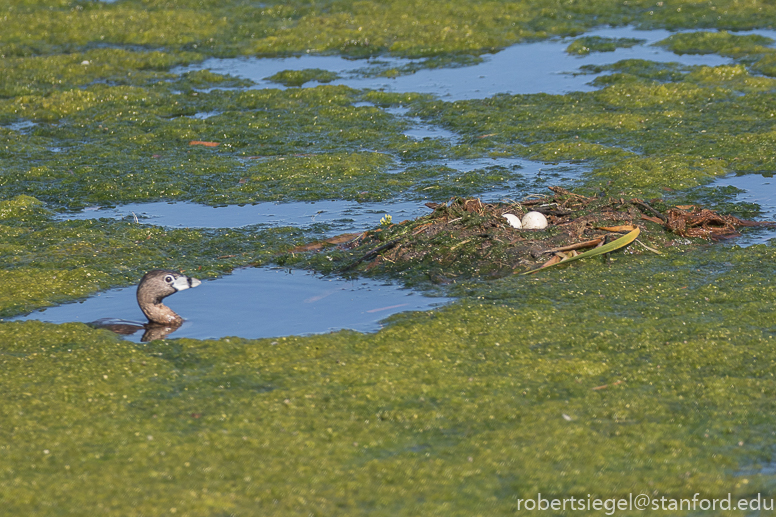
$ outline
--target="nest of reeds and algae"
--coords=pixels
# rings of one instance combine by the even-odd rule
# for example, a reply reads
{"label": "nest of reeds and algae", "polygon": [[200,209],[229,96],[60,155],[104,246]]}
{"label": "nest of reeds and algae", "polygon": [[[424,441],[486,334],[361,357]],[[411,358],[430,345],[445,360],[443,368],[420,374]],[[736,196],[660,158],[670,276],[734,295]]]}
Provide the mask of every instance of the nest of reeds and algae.
{"label": "nest of reeds and algae", "polygon": [[[433,212],[417,219],[388,224],[361,234],[350,234],[295,249],[295,252],[316,251],[328,245],[336,245],[340,253],[329,254],[328,258],[340,272],[387,273],[400,273],[412,276],[413,270],[437,283],[449,283],[460,277],[475,277],[494,278],[527,271],[560,262],[585,251],[610,245],[624,235],[633,237],[618,242],[632,242],[638,234],[640,246],[627,246],[628,253],[658,252],[662,248],[677,245],[677,237],[713,239],[737,235],[738,226],[762,225],[695,206],[668,206],[661,200],[650,200],[595,197],[585,197],[558,187],[551,187],[552,195],[516,201],[487,204],[477,199],[455,198],[446,203],[426,203]],[[512,226],[505,215],[512,214],[519,218],[530,212],[540,212],[548,220],[546,228],[538,230],[519,229]]]}

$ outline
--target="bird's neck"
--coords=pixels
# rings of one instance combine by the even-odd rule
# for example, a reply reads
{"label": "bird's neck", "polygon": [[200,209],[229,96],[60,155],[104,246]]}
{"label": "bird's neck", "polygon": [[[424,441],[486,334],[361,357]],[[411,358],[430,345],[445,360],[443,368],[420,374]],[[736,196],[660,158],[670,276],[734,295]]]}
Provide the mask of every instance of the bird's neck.
{"label": "bird's neck", "polygon": [[166,325],[179,325],[182,323],[183,319],[171,309],[159,301],[154,302],[141,305],[141,308],[146,316],[151,322]]}

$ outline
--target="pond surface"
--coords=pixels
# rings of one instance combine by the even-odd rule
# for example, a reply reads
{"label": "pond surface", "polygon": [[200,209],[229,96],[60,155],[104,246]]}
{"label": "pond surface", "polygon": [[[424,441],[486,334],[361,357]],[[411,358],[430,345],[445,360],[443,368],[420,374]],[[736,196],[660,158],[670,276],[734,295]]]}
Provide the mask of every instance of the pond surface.
{"label": "pond surface", "polygon": [[[652,45],[672,34],[664,30],[641,31],[626,27],[601,29],[584,34],[609,38],[639,38],[645,43],[609,52],[593,52],[584,56],[569,55],[566,51],[571,39],[518,44],[493,54],[486,54],[480,64],[451,68],[424,69],[394,78],[374,77],[374,71],[420,64],[419,60],[388,58],[351,60],[333,56],[308,56],[272,59],[260,58],[210,59],[200,64],[173,69],[174,74],[203,69],[253,80],[258,88],[285,88],[265,79],[280,71],[319,68],[335,72],[343,76],[331,84],[344,84],[352,87],[433,94],[446,100],[486,98],[498,94],[564,93],[595,90],[589,83],[600,74],[580,73],[584,65],[604,65],[627,59],[714,66],[733,63],[730,59],[715,55],[679,55]],[[324,278],[304,272],[259,268],[243,269],[168,299],[168,304],[188,320],[169,337],[216,338],[231,336],[254,338],[325,332],[345,328],[361,331],[377,331],[383,318],[405,310],[426,310],[447,301],[443,298],[427,298],[416,292],[369,280],[350,281],[336,278]],[[187,202],[134,203],[111,208],[91,207],[76,213],[61,214],[60,219],[116,218],[173,228],[232,228],[250,226],[310,228],[316,226],[328,235],[359,231],[378,225],[383,214],[389,214],[397,221],[419,217],[430,211],[416,194],[415,199],[399,198],[382,202],[359,203],[354,201],[328,200],[314,202],[260,203],[253,205],[214,207]],[[424,166],[444,166],[462,173],[496,166],[519,172],[527,181],[478,194],[485,201],[522,197],[536,178],[552,178],[554,183],[577,181],[585,168],[575,164],[548,164],[516,158],[479,159],[427,161]],[[20,319],[39,319],[58,323],[72,321],[90,322],[106,318],[144,322],[132,288],[105,291],[85,301],[38,311]],[[746,191],[738,200],[760,203],[767,219],[776,218],[772,180],[753,175],[720,179],[715,186],[733,185]],[[407,118],[413,125],[404,134],[413,139],[443,139],[458,145],[459,135],[416,118]],[[776,235],[772,230],[758,229],[733,242],[742,246],[764,242]],[[395,116],[406,117],[407,108],[395,107],[387,110]],[[27,131],[32,123],[19,123],[15,130]],[[207,118],[219,112],[202,112],[194,117]],[[129,339],[140,340],[143,332],[136,332]],[[394,172],[405,170],[401,163]],[[320,84],[312,80],[307,86]]]}
{"label": "pond surface", "polygon": [[[364,230],[379,225],[380,219],[386,214],[390,214],[396,222],[417,217],[430,213],[423,200],[410,200],[395,199],[382,202],[359,203],[355,201],[329,200],[310,202],[269,202],[252,205],[233,205],[216,207],[186,202],[171,203],[167,202],[135,203],[110,208],[90,207],[78,212],[62,214],[59,219],[81,219],[108,218],[132,220],[136,217],[138,222],[173,228],[235,228],[253,225],[272,227],[292,226],[306,229],[317,224],[329,225],[325,235],[333,236],[337,234]],[[520,174],[530,181],[540,178],[551,178],[554,182],[567,184],[579,178],[585,167],[575,164],[549,164],[517,158],[484,158],[460,160],[444,160],[428,162],[424,165],[442,165],[463,172],[497,166],[512,170],[517,167]],[[505,197],[520,198],[527,194],[526,185],[515,184],[506,189],[483,192],[477,195],[484,201],[498,201]],[[434,198],[439,202],[447,200]]]}
{"label": "pond surface", "polygon": [[[281,71],[318,68],[337,73],[343,77],[327,84],[340,84],[360,89],[371,89],[402,93],[421,93],[435,95],[447,101],[487,98],[500,93],[515,94],[530,94],[539,93],[562,94],[574,91],[591,91],[598,88],[589,84],[594,78],[604,74],[580,74],[579,68],[586,65],[605,65],[628,59],[642,59],[658,62],[674,62],[686,65],[716,66],[734,63],[731,59],[714,54],[700,55],[679,55],[651,44],[667,38],[672,32],[665,30],[642,31],[629,27],[596,29],[583,35],[613,38],[642,38],[645,43],[609,52],[593,52],[585,56],[570,55],[565,51],[573,39],[554,40],[516,44],[496,53],[483,55],[484,61],[476,65],[453,68],[424,69],[408,75],[401,75],[394,78],[365,76],[365,68],[395,68],[420,63],[420,60],[381,57],[370,59],[346,59],[341,57],[312,55],[284,58],[252,58],[208,59],[198,64],[172,69],[173,74],[206,69],[212,72],[248,79],[257,83],[254,88],[286,88],[282,85],[265,79]],[[313,87],[321,84],[312,80],[304,86]],[[754,31],[761,35],[770,31]]]}
{"label": "pond surface", "polygon": [[[324,277],[304,271],[273,268],[245,268],[213,280],[204,280],[200,286],[177,293],[165,299],[164,303],[186,319],[180,328],[169,334],[170,338],[182,337],[204,339],[228,337],[257,338],[323,333],[344,329],[371,332],[381,329],[380,321],[399,312],[430,309],[448,302],[450,298],[425,296],[389,283],[366,279],[348,280],[335,277]],[[5,320],[12,321],[33,319],[55,323],[78,322],[88,323],[103,319],[115,319],[142,324],[146,321],[135,300],[136,286],[105,291],[81,302],[71,303],[32,312],[28,315]],[[142,339],[143,332],[139,330],[126,338],[138,342]]]}
{"label": "pond surface", "polygon": [[[83,327],[1,323],[0,496],[9,515],[80,515],[273,515],[520,514],[517,504],[544,492],[624,498],[635,490],[654,495],[717,494],[727,487],[733,498],[773,495],[776,392],[771,374],[776,363],[776,315],[773,304],[776,246],[742,249],[724,244],[678,247],[661,257],[647,253],[575,265],[529,278],[515,276],[454,286],[461,299],[433,311],[446,301],[364,279],[351,281],[280,269],[240,269],[165,300],[187,321],[165,341],[143,346]],[[44,121],[57,116],[61,125],[17,126],[4,153],[14,157],[9,179],[52,188],[31,193],[60,206],[90,190],[91,169],[113,174],[129,173],[160,174],[179,185],[200,158],[217,174],[233,164],[239,148],[193,151],[191,163],[170,152],[171,173],[145,157],[159,148],[185,150],[190,127],[214,138],[234,121],[157,120],[160,104],[177,100],[167,84],[117,79],[118,84],[80,83],[70,93],[47,80],[68,73],[74,65],[28,75],[53,94],[3,99],[8,110]],[[182,254],[169,248],[175,239],[134,223],[133,208],[139,222],[172,227],[296,226],[334,233],[375,226],[386,211],[396,220],[428,213],[423,200],[444,201],[433,170],[385,204],[330,201],[213,208],[188,203],[136,205],[86,211],[76,217],[128,217],[132,224],[67,225],[36,217],[11,221],[1,245],[9,265],[5,301],[31,303],[13,289],[66,267],[84,267],[104,273],[126,264],[139,279],[142,257],[101,258],[107,244],[133,254],[135,238],[153,234],[151,253],[172,265]],[[225,45],[249,34],[250,24],[279,30],[286,21],[259,19],[262,2],[167,2],[120,2],[111,11],[88,3],[12,1],[34,22],[22,30],[9,23],[3,43],[26,53],[103,50],[102,31],[115,41],[149,42],[118,47],[129,52],[157,48],[174,55],[210,31]],[[685,63],[730,63],[720,56],[680,56],[646,45],[576,58],[564,52],[571,39],[520,45],[485,57],[482,65],[422,71],[391,80],[357,73],[368,61],[339,60],[354,73],[340,82],[399,91],[426,91],[445,100],[521,92],[591,90],[595,74],[576,74],[581,66],[636,57]],[[701,159],[714,158],[714,136],[732,153],[746,149],[750,170],[757,170],[757,145],[768,140],[768,122],[737,114],[729,99],[708,103],[720,116],[699,112],[691,117],[730,130],[709,132],[709,153],[696,140],[689,150],[674,149],[671,136],[590,128],[586,143],[646,149],[644,168],[632,182],[623,166],[623,189],[636,189],[650,170],[676,187]],[[755,24],[753,2],[740,2],[716,22],[708,3],[667,3],[659,21],[622,4],[609,14],[602,2],[584,4],[585,19],[633,19],[639,23]],[[132,286],[25,316],[58,322],[115,319],[143,322]],[[352,10],[349,3],[272,3],[284,15],[309,23],[311,40],[328,37]],[[531,182],[528,167],[513,174],[494,174],[456,190],[452,180],[444,192],[480,193],[484,200],[546,192],[547,182]],[[481,142],[482,153],[536,143],[540,153],[586,118],[555,113],[530,119],[555,125],[539,140],[518,127],[513,141]],[[744,175],[719,180],[746,189],[739,195],[773,213],[773,179]],[[581,3],[542,1],[528,12],[535,26],[562,27]],[[427,157],[458,136],[397,110],[393,113],[415,123],[405,136],[437,139],[415,156]],[[415,11],[428,21],[430,3],[407,3],[409,19],[378,20],[417,40],[422,26],[410,26]],[[683,110],[667,90],[664,109],[624,101],[618,116]],[[521,4],[472,1],[456,24]],[[313,143],[275,146],[266,155],[355,150]],[[335,328],[376,331],[391,313],[426,310],[374,334],[327,333]],[[200,98],[182,112],[209,118],[231,105]],[[231,60],[256,64],[259,88],[277,88],[263,64],[303,62],[291,60]],[[669,33],[605,29],[587,34],[657,40]],[[772,91],[745,92],[739,105],[764,108]],[[612,163],[598,146],[569,155],[592,158],[586,167]],[[51,292],[30,288],[30,300],[59,298],[72,291],[58,283]],[[111,148],[110,130],[98,134],[93,113],[122,128]],[[176,337],[271,337],[259,342],[176,340]],[[218,268],[218,240],[209,238],[202,267]],[[438,112],[448,129],[462,127],[468,117]],[[225,248],[243,249],[235,241],[250,231],[223,232]],[[686,123],[675,127],[677,143],[693,140]],[[392,135],[374,151],[406,148]],[[570,99],[534,99],[541,111]],[[721,78],[699,88],[704,93],[726,85]],[[759,1],[768,14],[758,21],[769,24],[776,10]],[[283,127],[277,138],[296,139],[292,128]],[[495,113],[490,106],[475,106],[483,111],[471,122]],[[340,8],[310,18],[323,4]],[[419,164],[392,161],[401,171]],[[35,206],[20,197],[11,207]],[[384,60],[388,65],[403,66],[410,60]],[[362,12],[379,3],[352,4]],[[323,68],[315,58],[301,68]],[[606,111],[589,110],[606,122]],[[184,247],[198,236],[188,231]],[[69,56],[51,54],[52,64]],[[321,333],[304,338],[278,336]]]}

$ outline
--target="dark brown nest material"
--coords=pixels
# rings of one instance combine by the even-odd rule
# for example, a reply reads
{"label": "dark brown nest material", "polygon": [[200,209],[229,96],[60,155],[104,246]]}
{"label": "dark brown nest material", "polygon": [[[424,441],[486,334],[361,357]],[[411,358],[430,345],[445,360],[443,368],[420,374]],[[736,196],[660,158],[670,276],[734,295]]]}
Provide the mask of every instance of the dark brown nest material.
{"label": "dark brown nest material", "polygon": [[[341,266],[342,271],[364,267],[369,270],[381,264],[397,267],[401,264],[423,264],[426,268],[449,272],[468,267],[479,274],[493,270],[496,274],[533,267],[538,263],[546,261],[548,254],[566,253],[606,244],[619,235],[640,229],[643,248],[657,252],[643,242],[658,246],[671,238],[665,232],[647,223],[653,223],[675,235],[708,239],[728,238],[737,235],[737,227],[775,224],[747,221],[695,206],[666,207],[662,200],[645,201],[640,199],[586,197],[558,187],[549,187],[554,195],[531,198],[519,201],[486,204],[477,199],[455,198],[446,203],[425,203],[433,212],[417,219],[379,227],[360,234],[343,235],[292,249],[291,253],[316,251],[333,246],[352,252],[348,263]],[[530,211],[538,211],[545,215],[549,225],[546,230],[527,230],[512,228],[503,215],[512,214],[519,218]]]}
{"label": "dark brown nest material", "polygon": [[749,221],[743,220],[730,215],[720,215],[708,209],[704,209],[694,206],[679,206],[666,211],[667,220],[664,224],[668,230],[685,237],[697,237],[707,239],[714,239],[734,237],[739,235],[736,227],[747,226],[753,226],[772,225],[773,223]]}

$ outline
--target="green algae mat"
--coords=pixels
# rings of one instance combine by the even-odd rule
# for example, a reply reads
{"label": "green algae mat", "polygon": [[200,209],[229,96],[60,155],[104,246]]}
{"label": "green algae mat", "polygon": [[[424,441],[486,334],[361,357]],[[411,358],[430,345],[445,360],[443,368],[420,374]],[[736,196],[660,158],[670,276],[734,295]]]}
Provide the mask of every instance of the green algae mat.
{"label": "green algae mat", "polygon": [[[271,263],[333,271],[349,262],[345,251],[299,252],[322,240],[323,229],[172,229],[106,219],[64,221],[57,216],[69,210],[142,201],[190,201],[212,205],[328,199],[446,201],[523,180],[518,171],[487,167],[459,174],[436,161],[507,156],[579,164],[586,171],[576,189],[586,198],[650,200],[650,206],[702,205],[723,217],[757,219],[758,206],[735,203],[735,192],[706,185],[721,174],[774,174],[776,51],[768,36],[735,31],[774,28],[776,5],[758,1],[490,1],[290,2],[125,0],[112,3],[60,0],[7,0],[0,10],[0,318],[88,296],[108,287],[133,285],[149,269],[168,266],[211,278],[239,266]],[[646,221],[662,253],[617,253],[524,277],[462,260],[433,264],[434,257],[473,255],[475,243],[441,234],[429,262],[354,268],[350,273],[382,276],[423,288],[444,288],[459,301],[434,312],[399,315],[375,335],[350,332],[259,340],[167,340],[138,345],[85,325],[0,321],[0,514],[33,516],[518,515],[534,513],[538,500],[584,500],[586,506],[553,510],[558,514],[613,514],[587,501],[628,501],[643,494],[659,506],[619,508],[617,515],[709,513],[691,499],[718,500],[712,515],[751,515],[738,501],[758,501],[773,509],[776,402],[776,247],[771,243],[749,247],[660,234],[659,223]],[[471,64],[508,45],[554,37],[570,38],[568,53],[582,55],[638,45],[637,39],[582,36],[590,28],[608,24],[680,30],[659,44],[678,54],[726,56],[730,64],[711,67],[629,60],[589,68],[597,90],[559,95],[502,95],[453,103],[422,94],[359,90],[341,85],[295,86],[336,79],[324,69],[280,72],[272,80],[289,89],[253,89],[249,80],[206,71],[177,73],[175,67],[213,58],[314,54],[413,58],[412,67],[390,70],[386,75]],[[391,113],[395,108],[459,135],[459,140],[407,139],[408,118]],[[418,222],[381,225],[377,219],[371,235],[395,233]]]}

